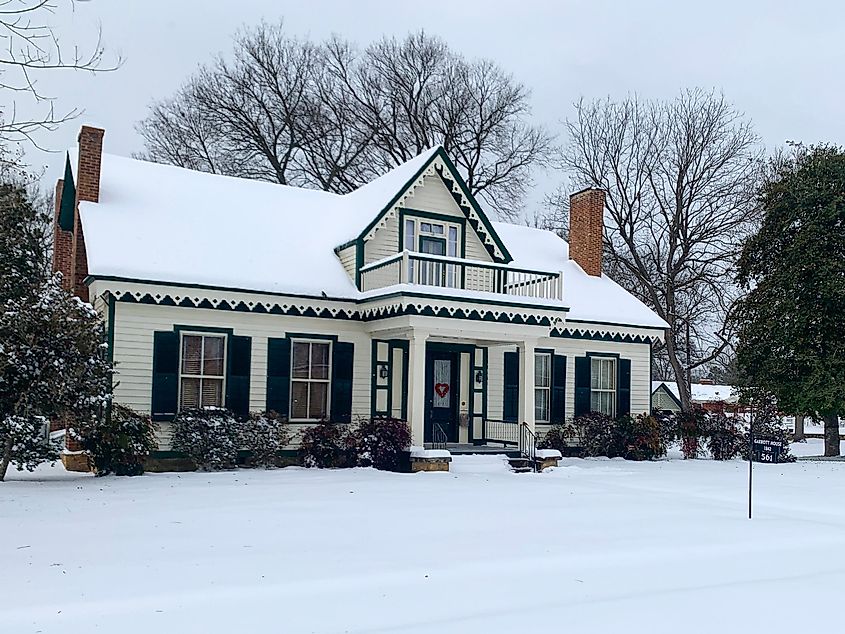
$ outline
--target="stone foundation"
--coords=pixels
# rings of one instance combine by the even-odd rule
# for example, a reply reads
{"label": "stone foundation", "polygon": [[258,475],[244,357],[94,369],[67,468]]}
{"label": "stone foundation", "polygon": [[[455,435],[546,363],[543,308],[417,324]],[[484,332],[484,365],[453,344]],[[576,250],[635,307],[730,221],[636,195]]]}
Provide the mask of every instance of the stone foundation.
{"label": "stone foundation", "polygon": [[67,471],[80,472],[91,472],[91,466],[87,453],[81,452],[63,452],[61,455],[61,461],[64,467]]}
{"label": "stone foundation", "polygon": [[451,457],[446,458],[442,457],[436,458],[428,458],[414,457],[412,456],[410,460],[411,468],[411,473],[422,472],[449,472],[449,464],[451,461]]}

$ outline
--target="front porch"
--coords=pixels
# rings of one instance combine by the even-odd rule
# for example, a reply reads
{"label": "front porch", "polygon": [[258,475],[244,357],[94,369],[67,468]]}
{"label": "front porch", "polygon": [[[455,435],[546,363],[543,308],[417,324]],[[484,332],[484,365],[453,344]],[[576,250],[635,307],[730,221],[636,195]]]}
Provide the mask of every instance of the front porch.
{"label": "front porch", "polygon": [[[549,336],[549,326],[483,323],[419,316],[403,316],[376,322],[372,328],[372,415],[406,419],[411,427],[413,445],[434,448],[454,447],[465,452],[486,446],[487,451],[501,453],[518,452],[533,442],[535,431],[535,352],[540,338]],[[502,361],[506,353],[514,359],[505,369]]]}

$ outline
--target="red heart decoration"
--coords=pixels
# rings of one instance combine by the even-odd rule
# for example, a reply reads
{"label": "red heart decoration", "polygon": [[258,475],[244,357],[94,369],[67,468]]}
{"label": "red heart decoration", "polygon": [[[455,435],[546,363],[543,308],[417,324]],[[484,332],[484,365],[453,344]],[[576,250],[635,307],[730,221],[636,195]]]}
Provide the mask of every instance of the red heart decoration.
{"label": "red heart decoration", "polygon": [[440,398],[444,398],[448,393],[450,388],[448,384],[443,383],[439,383],[434,386],[435,391]]}

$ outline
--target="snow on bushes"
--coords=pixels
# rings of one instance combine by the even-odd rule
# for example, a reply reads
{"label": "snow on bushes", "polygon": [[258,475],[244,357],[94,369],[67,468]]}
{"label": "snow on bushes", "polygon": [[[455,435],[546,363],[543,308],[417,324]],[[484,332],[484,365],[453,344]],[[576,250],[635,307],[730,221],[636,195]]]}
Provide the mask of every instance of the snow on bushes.
{"label": "snow on bushes", "polygon": [[174,450],[182,452],[202,470],[218,470],[236,467],[240,438],[238,421],[230,411],[217,408],[206,408],[204,409],[189,409],[179,412],[173,420],[172,437],[172,446]]}
{"label": "snow on bushes", "polygon": [[301,460],[306,467],[331,467],[372,466],[378,469],[396,471],[402,468],[405,453],[411,445],[411,431],[406,421],[390,418],[375,418],[373,419],[362,419],[352,426],[327,422],[322,422],[303,431],[299,453]]}
{"label": "snow on bushes", "polygon": [[393,418],[375,418],[360,421],[353,433],[357,455],[357,465],[362,466],[372,466],[377,469],[397,471],[401,468],[403,461],[403,454],[411,444],[411,430],[407,422]]}
{"label": "snow on bushes", "polygon": [[290,439],[285,419],[274,411],[254,412],[246,419],[237,423],[240,437],[240,448],[250,453],[250,465],[260,467],[270,467],[277,466],[279,454],[286,446]]}
{"label": "snow on bushes", "polygon": [[113,404],[107,414],[90,425],[82,428],[79,435],[82,448],[88,452],[95,473],[99,476],[111,474],[129,476],[141,475],[144,471],[144,460],[157,446],[155,434],[156,427],[148,415],[139,413],[124,405]]}
{"label": "snow on bushes", "polygon": [[357,459],[356,440],[348,425],[333,423],[326,421],[305,429],[302,433],[299,454],[304,466],[325,468],[355,466]]}

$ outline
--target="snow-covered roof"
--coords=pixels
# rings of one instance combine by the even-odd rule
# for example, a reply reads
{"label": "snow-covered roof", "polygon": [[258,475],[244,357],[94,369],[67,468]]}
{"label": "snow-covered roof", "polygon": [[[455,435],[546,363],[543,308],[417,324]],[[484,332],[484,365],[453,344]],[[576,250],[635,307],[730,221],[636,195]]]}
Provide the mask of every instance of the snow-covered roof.
{"label": "snow-covered roof", "polygon": [[[300,294],[345,299],[364,299],[336,256],[335,248],[358,237],[397,198],[440,149],[432,148],[366,185],[346,195],[199,172],[177,167],[107,154],[102,156],[99,203],[80,202],[90,275],[154,282],[203,285],[284,294]],[[491,223],[513,259],[512,267],[564,272],[564,302],[551,302],[569,308],[568,320],[663,328],[667,325],[648,308],[606,276],[591,277],[569,259],[567,243],[552,232],[504,223]],[[70,156],[71,166],[77,165],[75,149]]]}
{"label": "snow-covered roof", "polygon": [[667,324],[648,307],[606,275],[600,277],[588,275],[579,265],[569,258],[568,243],[553,232],[514,224],[496,222],[492,224],[514,259],[509,265],[514,267],[550,271],[562,271],[564,275],[564,297],[569,309],[566,321],[578,321],[636,325],[657,328],[668,328]]}
{"label": "snow-covered roof", "polygon": [[[700,383],[693,383],[691,387],[691,400],[695,403],[721,402],[730,403],[737,403],[738,397],[734,390],[733,386],[727,385],[704,384]],[[680,399],[678,387],[676,382],[666,381],[652,381],[652,393],[661,385],[664,385],[676,398]]]}

